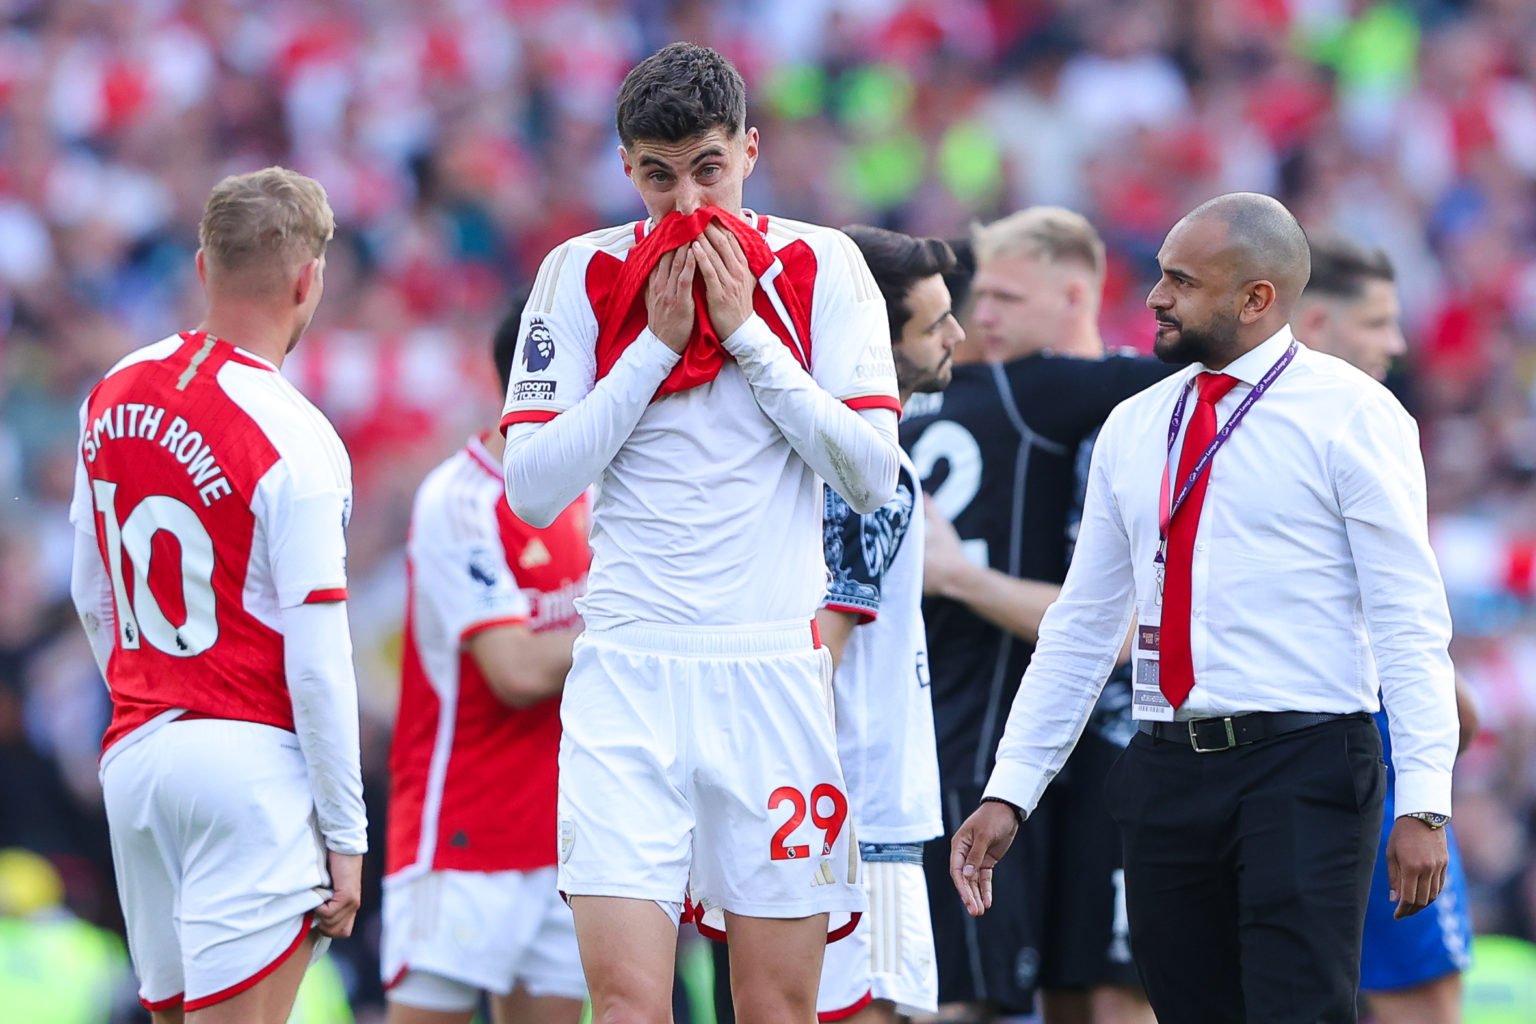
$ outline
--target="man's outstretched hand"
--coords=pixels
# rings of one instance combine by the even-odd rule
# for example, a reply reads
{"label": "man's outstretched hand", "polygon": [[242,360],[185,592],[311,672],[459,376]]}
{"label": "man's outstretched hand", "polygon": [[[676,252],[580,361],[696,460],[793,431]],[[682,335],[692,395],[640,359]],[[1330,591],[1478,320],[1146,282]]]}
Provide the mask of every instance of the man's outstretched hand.
{"label": "man's outstretched hand", "polygon": [[1010,847],[1018,830],[1018,818],[1013,806],[997,801],[984,801],[963,824],[952,839],[950,863],[951,878],[969,914],[979,917],[991,906],[993,868]]}

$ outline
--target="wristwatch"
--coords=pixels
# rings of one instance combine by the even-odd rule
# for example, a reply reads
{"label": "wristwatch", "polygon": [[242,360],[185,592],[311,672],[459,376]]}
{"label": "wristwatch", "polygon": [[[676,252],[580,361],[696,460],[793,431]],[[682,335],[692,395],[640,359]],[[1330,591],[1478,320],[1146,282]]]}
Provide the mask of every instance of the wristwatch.
{"label": "wristwatch", "polygon": [[1431,829],[1437,831],[1444,828],[1451,820],[1450,816],[1434,812],[1408,812],[1401,816],[1414,818],[1421,821]]}

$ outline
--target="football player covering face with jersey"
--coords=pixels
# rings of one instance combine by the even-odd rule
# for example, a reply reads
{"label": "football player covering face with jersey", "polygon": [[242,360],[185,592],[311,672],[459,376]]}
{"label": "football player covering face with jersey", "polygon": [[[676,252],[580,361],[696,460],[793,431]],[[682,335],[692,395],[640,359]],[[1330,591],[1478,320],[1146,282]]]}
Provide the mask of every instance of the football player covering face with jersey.
{"label": "football player covering face with jersey", "polygon": [[821,530],[823,478],[861,514],[889,500],[897,480],[896,391],[884,306],[857,247],[841,232],[743,210],[742,188],[758,157],[758,133],[746,124],[745,88],[734,66],[709,48],[675,43],[647,59],[628,74],[616,105],[621,158],[650,218],[574,238],[548,255],[533,288],[503,419],[507,497],[521,519],[540,527],[595,481],[591,574],[580,608],[586,626],[564,689],[559,780],[559,888],[570,898],[596,1021],[668,1022],[677,924],[681,912],[729,932],[736,1017],[747,1024],[810,1024],[825,942],[866,908],[826,690],[830,665],[812,623],[826,589]]}

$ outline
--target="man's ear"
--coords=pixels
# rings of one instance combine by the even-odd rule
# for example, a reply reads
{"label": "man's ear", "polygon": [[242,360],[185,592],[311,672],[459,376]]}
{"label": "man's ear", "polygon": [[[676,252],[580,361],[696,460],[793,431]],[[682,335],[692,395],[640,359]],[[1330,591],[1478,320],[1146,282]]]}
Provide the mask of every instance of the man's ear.
{"label": "man's ear", "polygon": [[621,160],[625,177],[632,179],[633,166],[626,148],[622,144],[616,149]]}
{"label": "man's ear", "polygon": [[207,282],[207,274],[205,258],[205,251],[199,247],[195,257],[195,263],[198,279],[201,285],[206,288]]}
{"label": "man's ear", "polygon": [[1087,295],[1087,289],[1083,281],[1076,278],[1071,278],[1065,284],[1063,293],[1069,307],[1073,309],[1079,309],[1083,304]]}
{"label": "man's ear", "polygon": [[317,281],[320,262],[319,257],[308,260],[300,266],[294,282],[293,296],[295,305],[304,305]]}
{"label": "man's ear", "polygon": [[1315,347],[1317,340],[1324,336],[1330,317],[1330,312],[1322,301],[1302,302],[1294,318],[1296,334]]}
{"label": "man's ear", "polygon": [[1273,308],[1277,298],[1277,291],[1273,283],[1267,280],[1260,280],[1249,283],[1245,288],[1243,303],[1239,311],[1239,317],[1242,323],[1252,323],[1260,319]]}
{"label": "man's ear", "polygon": [[743,178],[750,176],[758,159],[760,141],[757,127],[749,127],[745,134],[745,144]]}

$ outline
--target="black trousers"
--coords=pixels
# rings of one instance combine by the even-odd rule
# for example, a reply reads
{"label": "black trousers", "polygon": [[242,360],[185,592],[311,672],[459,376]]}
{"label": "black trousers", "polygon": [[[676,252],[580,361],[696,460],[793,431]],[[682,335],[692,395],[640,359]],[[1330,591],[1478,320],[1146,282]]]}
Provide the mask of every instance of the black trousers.
{"label": "black trousers", "polygon": [[1227,751],[1199,754],[1188,746],[1138,733],[1105,782],[1107,804],[1121,828],[1131,944],[1139,975],[1160,1024],[1354,1024],[1362,935],[1386,781],[1379,734],[1369,715],[1336,720]]}

